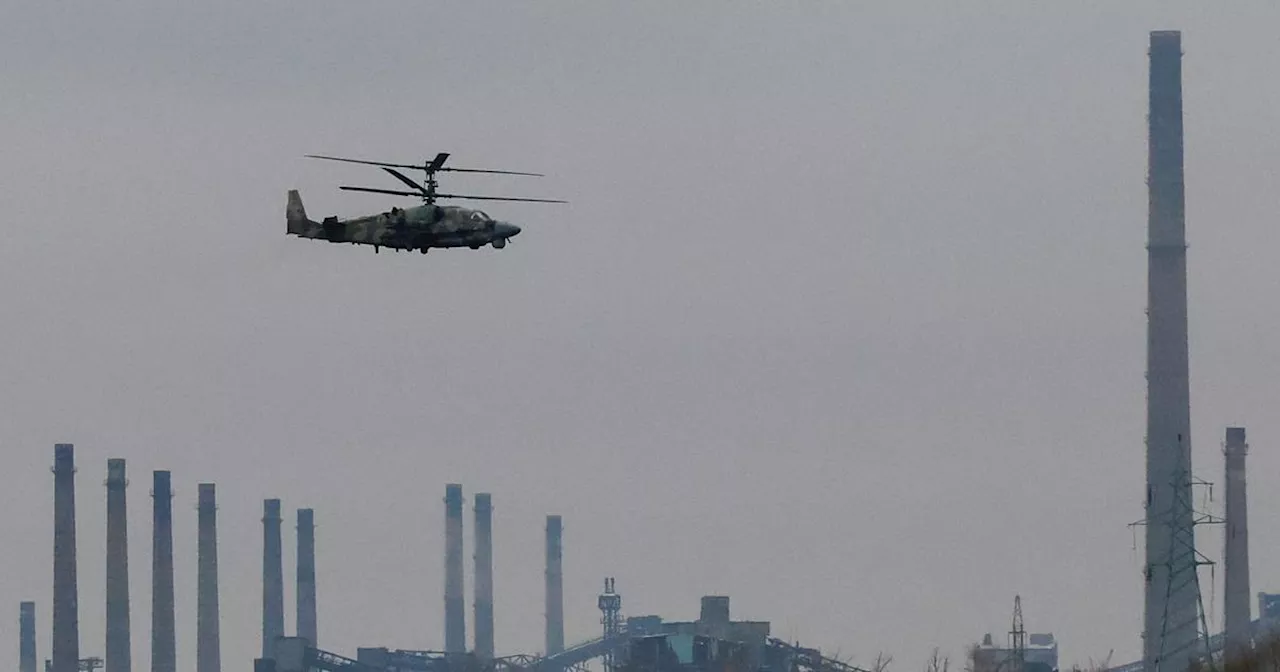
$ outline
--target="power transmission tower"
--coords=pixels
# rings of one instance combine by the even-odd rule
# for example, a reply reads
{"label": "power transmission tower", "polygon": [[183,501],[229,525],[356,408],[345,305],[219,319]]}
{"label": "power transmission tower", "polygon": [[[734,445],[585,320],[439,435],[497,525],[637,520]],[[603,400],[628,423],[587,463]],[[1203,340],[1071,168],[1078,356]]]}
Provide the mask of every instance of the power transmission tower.
{"label": "power transmission tower", "polygon": [[[1155,672],[1185,672],[1186,664],[1197,661],[1213,666],[1205,608],[1200,590],[1199,567],[1216,563],[1196,549],[1194,529],[1197,525],[1225,523],[1224,519],[1195,509],[1192,499],[1193,488],[1197,486],[1211,487],[1210,483],[1194,478],[1185,468],[1175,472],[1171,488],[1174,495],[1172,505],[1156,523],[1164,526],[1172,532],[1165,561],[1149,563],[1145,571],[1145,581],[1151,582],[1157,569],[1165,573],[1166,598],[1163,602],[1159,635],[1159,645],[1151,662]],[[1189,589],[1195,596],[1194,611],[1176,613],[1171,608],[1170,596]],[[1184,638],[1174,635],[1191,629],[1195,636]],[[1171,640],[1187,642],[1171,648],[1168,644]],[[1152,520],[1142,520],[1131,525],[1149,525]]]}

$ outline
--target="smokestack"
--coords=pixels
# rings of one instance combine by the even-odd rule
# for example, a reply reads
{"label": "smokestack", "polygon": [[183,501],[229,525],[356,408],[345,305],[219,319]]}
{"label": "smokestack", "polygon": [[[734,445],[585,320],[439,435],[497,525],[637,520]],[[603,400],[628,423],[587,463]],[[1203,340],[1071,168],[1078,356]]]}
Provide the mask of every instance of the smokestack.
{"label": "smokestack", "polygon": [[1186,255],[1184,197],[1181,39],[1179,31],[1152,31],[1149,52],[1148,282],[1145,595],[1144,600],[1144,668],[1146,672],[1184,672],[1188,667],[1198,639],[1198,606],[1200,597],[1194,541],[1194,513],[1191,506],[1191,462]]}
{"label": "smokestack", "polygon": [[562,520],[560,515],[547,515],[546,520],[546,618],[545,644],[546,655],[552,655],[564,651],[564,629],[562,579]]}
{"label": "smokestack", "polygon": [[1246,457],[1248,450],[1245,427],[1235,427],[1226,429],[1225,449],[1226,527],[1224,548],[1225,636],[1224,652],[1228,658],[1234,658],[1251,651],[1251,617],[1246,488]]}
{"label": "smokestack", "polygon": [[305,639],[311,648],[318,648],[315,563],[314,513],[312,509],[298,509],[297,516],[296,616],[297,620],[296,632],[298,637]]}
{"label": "smokestack", "polygon": [[220,626],[217,549],[216,498],[215,484],[203,483],[198,485],[198,566],[197,589],[197,672],[220,672]]}
{"label": "smokestack", "polygon": [[275,660],[274,654],[276,639],[284,635],[283,590],[281,521],[281,503],[279,499],[264,499],[263,593],[262,658]]}
{"label": "smokestack", "polygon": [[475,554],[475,602],[474,607],[475,629],[475,653],[482,659],[492,659],[494,655],[493,569],[492,560],[492,513],[491,494],[478,492],[475,496],[475,525],[476,529]]}
{"label": "smokestack", "polygon": [[37,672],[36,629],[35,603],[28,601],[20,603],[20,672]]}
{"label": "smokestack", "polygon": [[152,493],[153,503],[152,620],[152,645],[151,666],[152,672],[176,672],[176,661],[172,519],[172,502],[171,475],[169,471],[154,471]]}
{"label": "smokestack", "polygon": [[79,651],[78,616],[74,463],[74,449],[72,444],[56,444],[54,471],[55,478],[54,525],[54,568],[52,654],[52,672],[78,672]]}
{"label": "smokestack", "polygon": [[463,509],[462,486],[458,484],[448,484],[446,488],[445,589],[445,649],[447,653],[462,653],[466,651],[465,634],[465,613],[463,567]]}
{"label": "smokestack", "polygon": [[127,547],[126,464],[124,459],[113,458],[107,460],[107,532],[105,672],[131,672],[130,606]]}

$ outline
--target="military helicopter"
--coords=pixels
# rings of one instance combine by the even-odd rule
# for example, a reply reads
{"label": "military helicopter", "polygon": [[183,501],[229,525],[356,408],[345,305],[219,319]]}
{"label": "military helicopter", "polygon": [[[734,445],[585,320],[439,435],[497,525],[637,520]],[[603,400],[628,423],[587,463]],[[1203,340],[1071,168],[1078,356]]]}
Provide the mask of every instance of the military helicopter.
{"label": "military helicopter", "polygon": [[[444,165],[451,154],[439,153],[435,158],[422,164],[401,164],[317,155],[306,155],[311,158],[378,166],[414,190],[410,191],[348,186],[339,186],[341,190],[368,192],[421,198],[424,204],[404,209],[393,207],[385,212],[342,220],[333,215],[317,222],[308,218],[298,190],[289,190],[286,212],[287,234],[330,242],[372,245],[376,254],[383,247],[399,250],[419,250],[424,255],[432,248],[468,247],[475,250],[489,244],[496,249],[503,249],[509,240],[521,232],[520,226],[492,218],[483,210],[435,204],[440,199],[452,199],[562,203],[568,201],[548,199],[478,196],[438,193],[437,172],[455,172],[542,176],[536,173],[448,167]],[[424,171],[426,178],[421,186],[396,168]]]}

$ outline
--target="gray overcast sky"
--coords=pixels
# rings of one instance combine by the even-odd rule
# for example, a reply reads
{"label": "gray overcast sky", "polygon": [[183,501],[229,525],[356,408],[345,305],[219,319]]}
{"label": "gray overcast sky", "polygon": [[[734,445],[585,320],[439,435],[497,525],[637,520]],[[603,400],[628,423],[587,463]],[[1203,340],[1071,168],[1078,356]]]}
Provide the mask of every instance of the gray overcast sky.
{"label": "gray overcast sky", "polygon": [[[1028,629],[1058,634],[1065,662],[1139,655],[1141,553],[1127,524],[1140,517],[1143,486],[1147,31],[1184,30],[1194,439],[1197,473],[1220,483],[1222,428],[1240,422],[1250,429],[1253,589],[1280,590],[1275,399],[1280,398],[1277,248],[1280,9],[1270,2],[991,3],[719,2],[225,2],[19,3],[0,21],[0,196],[10,233],[0,247],[1,440],[9,463],[0,605],[39,601],[41,657],[49,655],[53,443],[77,444],[82,651],[101,655],[105,459],[129,458],[135,665],[149,665],[150,470],[175,472],[180,666],[194,666],[195,484],[219,484],[224,668],[246,669],[259,647],[261,499],[280,496],[287,510],[286,577],[292,582],[294,509],[317,508],[322,647],[352,655],[357,646],[442,647],[443,484],[495,493],[497,642],[501,654],[542,648],[542,516],[565,515],[568,639],[596,634],[601,577],[616,575],[626,613],[693,618],[700,594],[730,593],[736,617],[772,620],[776,634],[868,662],[884,650],[913,670],[935,645],[954,656],[988,630],[1003,640],[1015,592],[1022,594]],[[308,152],[410,161],[448,150],[458,165],[547,172],[548,179],[446,176],[449,189],[570,199],[571,205],[492,204],[487,211],[525,226],[512,248],[397,255],[285,237],[285,190],[298,187],[313,218],[379,211],[395,200],[337,191],[338,183],[395,187],[379,170],[301,159]],[[16,636],[3,637],[0,660],[17,660]],[[1220,533],[1200,535],[1209,556],[1220,555]],[[1221,588],[1204,596],[1220,627]]]}

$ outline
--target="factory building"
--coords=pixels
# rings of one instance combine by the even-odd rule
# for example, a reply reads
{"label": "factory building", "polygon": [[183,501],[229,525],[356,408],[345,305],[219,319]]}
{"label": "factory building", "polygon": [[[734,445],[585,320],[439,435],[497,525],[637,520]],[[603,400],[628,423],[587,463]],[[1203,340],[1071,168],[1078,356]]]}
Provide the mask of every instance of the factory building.
{"label": "factory building", "polygon": [[733,621],[730,617],[730,598],[726,596],[703,596],[699,616],[696,621],[664,621],[658,616],[635,617],[628,620],[628,632],[641,634],[633,638],[624,657],[633,665],[640,665],[642,669],[651,669],[654,664],[674,665],[715,666],[732,661],[749,669],[764,668],[765,649],[770,639],[770,623],[766,621]]}
{"label": "factory building", "polygon": [[[1058,643],[1052,633],[1028,633],[1023,653],[1024,659],[1023,672],[1055,672],[1059,669],[1058,654]],[[1011,647],[995,645],[991,634],[986,634],[979,645],[974,648],[973,672],[1012,672],[1016,667],[1015,652]]]}
{"label": "factory building", "polygon": [[1280,623],[1280,594],[1258,592],[1259,618],[1265,621],[1270,621]]}
{"label": "factory building", "polygon": [[1258,610],[1257,631],[1262,634],[1280,633],[1280,594],[1260,592],[1257,594]]}

